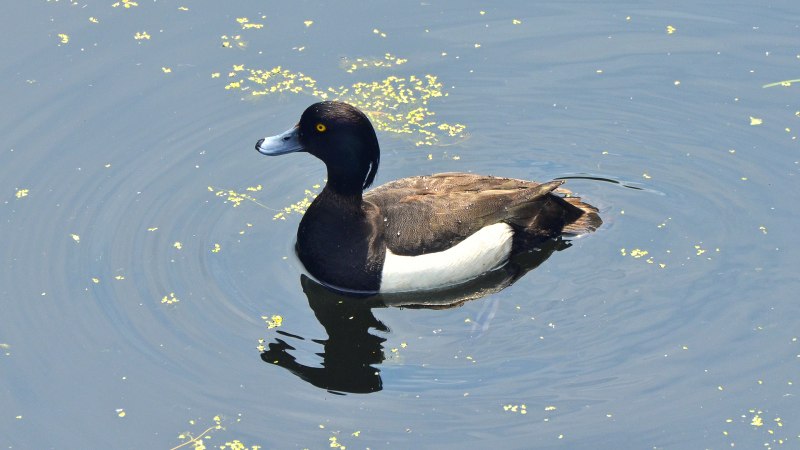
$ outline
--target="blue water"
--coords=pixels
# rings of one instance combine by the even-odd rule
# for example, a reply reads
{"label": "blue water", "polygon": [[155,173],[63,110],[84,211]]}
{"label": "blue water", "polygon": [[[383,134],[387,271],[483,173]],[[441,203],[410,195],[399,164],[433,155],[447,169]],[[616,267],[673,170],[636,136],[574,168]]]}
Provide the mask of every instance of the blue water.
{"label": "blue water", "polygon": [[[800,408],[795,400],[800,346],[798,339],[798,213],[793,202],[799,170],[800,84],[768,85],[800,78],[799,11],[793,2],[707,4],[639,2],[373,3],[153,2],[36,1],[9,1],[1,14],[0,111],[0,444],[4,448],[175,448],[202,434],[206,447],[231,448],[234,441],[265,448],[468,448],[472,447],[602,449],[635,448],[795,448],[800,440]],[[568,178],[566,186],[600,209],[604,227],[549,255],[508,287],[451,308],[418,308],[346,303],[306,282],[292,249],[301,209],[324,181],[324,166],[306,154],[265,159],[252,150],[256,139],[288,129],[306,106],[327,96],[357,103],[383,124],[378,132],[383,154],[376,184],[407,176],[446,171],[464,171],[538,180]]]}

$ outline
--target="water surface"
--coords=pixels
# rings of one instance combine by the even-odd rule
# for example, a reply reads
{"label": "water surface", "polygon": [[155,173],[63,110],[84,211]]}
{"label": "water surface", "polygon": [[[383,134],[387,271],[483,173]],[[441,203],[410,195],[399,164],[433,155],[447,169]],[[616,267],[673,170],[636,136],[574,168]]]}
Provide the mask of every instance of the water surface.
{"label": "water surface", "polygon": [[[206,446],[231,446],[232,441],[265,448],[465,448],[491,445],[506,448],[791,448],[798,445],[800,408],[795,400],[798,368],[798,241],[795,236],[800,84],[762,86],[800,77],[799,13],[793,2],[718,4],[635,2],[507,2],[503,5],[475,2],[292,2],[76,2],[10,1],[5,7],[0,74],[0,255],[0,352],[0,446],[11,448],[174,448],[207,431]],[[605,223],[598,232],[572,242],[504,289],[454,308],[428,309],[339,304],[305,280],[292,248],[301,210],[324,181],[324,167],[308,155],[262,158],[252,149],[256,139],[291,127],[306,106],[323,98],[340,98],[366,107],[378,125],[383,157],[376,184],[407,176],[444,171],[464,171],[538,180],[566,178],[568,187],[599,208]]]}

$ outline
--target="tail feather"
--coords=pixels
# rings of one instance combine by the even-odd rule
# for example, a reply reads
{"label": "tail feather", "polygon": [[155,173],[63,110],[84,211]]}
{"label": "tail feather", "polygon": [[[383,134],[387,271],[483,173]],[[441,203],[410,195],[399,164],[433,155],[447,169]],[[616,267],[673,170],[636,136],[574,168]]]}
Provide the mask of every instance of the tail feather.
{"label": "tail feather", "polygon": [[583,202],[579,197],[564,197],[563,199],[583,212],[581,216],[574,221],[564,226],[563,231],[564,234],[578,235],[592,232],[601,226],[603,222],[598,213],[598,209],[593,206]]}

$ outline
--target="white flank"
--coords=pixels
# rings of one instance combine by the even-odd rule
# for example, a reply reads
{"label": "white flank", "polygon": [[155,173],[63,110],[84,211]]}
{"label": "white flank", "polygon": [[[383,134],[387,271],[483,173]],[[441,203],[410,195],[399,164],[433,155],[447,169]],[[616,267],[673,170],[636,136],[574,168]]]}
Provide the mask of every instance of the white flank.
{"label": "white flank", "polygon": [[504,263],[511,252],[513,231],[508,224],[498,223],[482,228],[452,248],[439,252],[416,256],[406,256],[396,255],[387,249],[382,274],[380,292],[399,292],[439,288],[470,280]]}

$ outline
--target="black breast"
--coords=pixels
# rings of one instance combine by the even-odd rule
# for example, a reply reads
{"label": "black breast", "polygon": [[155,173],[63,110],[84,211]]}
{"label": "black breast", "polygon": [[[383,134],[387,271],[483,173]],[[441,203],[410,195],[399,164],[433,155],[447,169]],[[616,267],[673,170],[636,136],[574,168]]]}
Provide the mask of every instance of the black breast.
{"label": "black breast", "polygon": [[296,250],[299,258],[311,275],[323,282],[344,289],[363,291],[378,291],[385,252],[381,229],[375,225],[379,220],[374,206],[369,203],[362,203],[360,197],[356,203],[352,199],[338,196],[326,188],[314,201],[305,214],[298,229]]}

